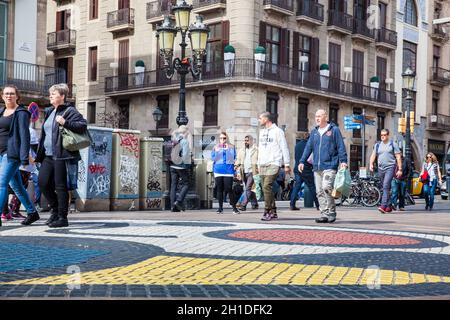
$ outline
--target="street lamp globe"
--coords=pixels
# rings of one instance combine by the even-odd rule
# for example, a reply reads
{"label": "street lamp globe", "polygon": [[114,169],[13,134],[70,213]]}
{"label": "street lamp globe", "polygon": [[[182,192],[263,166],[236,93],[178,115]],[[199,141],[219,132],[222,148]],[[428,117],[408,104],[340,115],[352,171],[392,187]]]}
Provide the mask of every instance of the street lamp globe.
{"label": "street lamp globe", "polygon": [[164,21],[162,25],[157,27],[157,33],[156,35],[158,39],[160,51],[161,56],[163,56],[165,61],[165,65],[168,66],[172,58],[173,54],[174,41],[177,31],[177,30],[172,24],[169,16],[165,16]]}
{"label": "street lamp globe", "polygon": [[197,62],[201,62],[202,58],[206,53],[206,49],[209,32],[209,28],[203,22],[203,17],[199,15],[196,18],[196,22],[192,24],[189,28],[189,35],[191,43],[191,47],[195,58],[196,58]]}
{"label": "street lamp globe", "polygon": [[172,7],[172,11],[175,16],[177,28],[181,30],[182,32],[186,32],[188,30],[190,21],[190,12],[192,11],[193,7],[192,5],[187,4],[185,0],[178,0],[176,5]]}
{"label": "street lamp globe", "polygon": [[411,91],[414,89],[415,79],[416,73],[409,67],[407,67],[407,68],[402,75],[403,81],[403,88],[409,91]]}
{"label": "street lamp globe", "polygon": [[153,112],[152,114],[154,121],[158,123],[162,119],[163,113],[159,107],[156,107]]}

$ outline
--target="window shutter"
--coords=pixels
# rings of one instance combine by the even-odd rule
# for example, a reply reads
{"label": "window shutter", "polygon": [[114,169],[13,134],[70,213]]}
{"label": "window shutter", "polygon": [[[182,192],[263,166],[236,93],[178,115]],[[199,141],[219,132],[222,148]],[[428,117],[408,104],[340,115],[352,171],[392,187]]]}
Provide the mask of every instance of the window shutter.
{"label": "window shutter", "polygon": [[63,21],[63,13],[65,12],[61,11],[57,11],[59,12],[56,12],[56,30],[57,32],[63,30],[63,25],[62,27]]}
{"label": "window shutter", "polygon": [[319,72],[319,38],[312,38],[311,41],[311,52],[310,71],[313,72]]}
{"label": "window shutter", "polygon": [[66,11],[65,9],[65,21],[64,30],[70,29],[71,25],[70,26],[71,12],[68,8]]}
{"label": "window shutter", "polygon": [[260,24],[260,32],[259,45],[265,47],[266,47],[266,23],[261,21]]}
{"label": "window shutter", "polygon": [[229,43],[230,24],[229,21],[223,21],[222,24],[222,53],[224,49]]}
{"label": "window shutter", "polygon": [[280,48],[281,54],[280,61],[280,65],[289,65],[289,59],[290,39],[290,31],[286,29],[281,29],[281,35]]}
{"label": "window shutter", "polygon": [[293,69],[295,70],[299,70],[299,34],[298,32],[294,32],[293,35]]}

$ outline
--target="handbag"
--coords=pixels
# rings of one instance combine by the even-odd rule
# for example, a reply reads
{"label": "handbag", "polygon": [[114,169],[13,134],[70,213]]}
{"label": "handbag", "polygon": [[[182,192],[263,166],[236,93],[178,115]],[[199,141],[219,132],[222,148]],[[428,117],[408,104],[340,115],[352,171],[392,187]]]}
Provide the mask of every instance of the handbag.
{"label": "handbag", "polygon": [[423,184],[425,184],[429,182],[429,176],[428,171],[424,166],[424,171],[421,176],[420,174],[420,179]]}
{"label": "handbag", "polygon": [[[62,144],[63,148],[69,151],[78,151],[85,148],[89,147],[92,143],[92,139],[88,130],[81,134],[72,131],[60,125],[60,133],[62,137]],[[69,106],[62,115],[64,119],[64,117],[70,108]]]}

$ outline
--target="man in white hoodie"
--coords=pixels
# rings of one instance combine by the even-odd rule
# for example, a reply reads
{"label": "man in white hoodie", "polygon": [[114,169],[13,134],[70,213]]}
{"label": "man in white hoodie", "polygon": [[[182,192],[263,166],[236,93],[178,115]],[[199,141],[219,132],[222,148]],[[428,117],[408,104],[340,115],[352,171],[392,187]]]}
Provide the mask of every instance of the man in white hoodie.
{"label": "man in white hoodie", "polygon": [[272,186],[277,176],[281,166],[284,164],[284,169],[287,174],[291,172],[290,165],[290,159],[289,152],[285,136],[284,131],[275,124],[273,122],[271,114],[268,112],[264,112],[259,117],[259,123],[263,128],[260,133],[259,137],[258,154],[258,166],[263,188],[265,207],[264,214],[261,220],[268,221],[278,218],[276,211],[275,198],[272,190]]}

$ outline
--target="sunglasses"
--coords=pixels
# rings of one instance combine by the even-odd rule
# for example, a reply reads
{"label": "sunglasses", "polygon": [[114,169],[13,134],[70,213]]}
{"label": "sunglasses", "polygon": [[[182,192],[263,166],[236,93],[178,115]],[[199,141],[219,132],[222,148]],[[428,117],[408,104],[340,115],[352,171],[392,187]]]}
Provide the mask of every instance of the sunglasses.
{"label": "sunglasses", "polygon": [[427,158],[432,158],[432,156],[427,156]]}
{"label": "sunglasses", "polygon": [[228,138],[224,137],[220,137],[221,140],[226,140]]}

